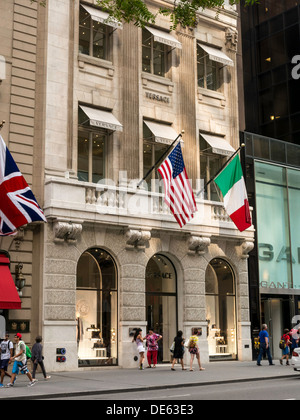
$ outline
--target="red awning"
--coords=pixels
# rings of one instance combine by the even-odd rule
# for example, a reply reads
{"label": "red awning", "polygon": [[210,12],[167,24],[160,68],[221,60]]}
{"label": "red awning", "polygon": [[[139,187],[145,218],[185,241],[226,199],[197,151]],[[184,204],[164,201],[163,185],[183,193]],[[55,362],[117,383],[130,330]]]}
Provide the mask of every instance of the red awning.
{"label": "red awning", "polygon": [[13,279],[10,272],[9,265],[10,261],[4,254],[0,254],[0,309],[21,309],[21,301],[19,296]]}

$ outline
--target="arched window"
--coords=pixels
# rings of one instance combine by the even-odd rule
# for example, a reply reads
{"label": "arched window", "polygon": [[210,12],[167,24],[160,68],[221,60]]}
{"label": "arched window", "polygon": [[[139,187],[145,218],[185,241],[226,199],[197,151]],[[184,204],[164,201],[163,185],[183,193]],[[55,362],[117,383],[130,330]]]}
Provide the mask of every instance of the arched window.
{"label": "arched window", "polygon": [[79,366],[90,366],[113,365],[117,365],[117,331],[118,321],[117,276],[116,266],[111,256],[106,251],[96,248],[88,250],[80,257],[77,268],[76,316],[77,326],[77,337]]}
{"label": "arched window", "polygon": [[235,278],[232,268],[227,261],[219,258],[215,258],[209,264],[206,271],[206,304],[208,328],[208,332],[209,354],[211,359],[235,359],[237,355],[236,334],[236,305]]}

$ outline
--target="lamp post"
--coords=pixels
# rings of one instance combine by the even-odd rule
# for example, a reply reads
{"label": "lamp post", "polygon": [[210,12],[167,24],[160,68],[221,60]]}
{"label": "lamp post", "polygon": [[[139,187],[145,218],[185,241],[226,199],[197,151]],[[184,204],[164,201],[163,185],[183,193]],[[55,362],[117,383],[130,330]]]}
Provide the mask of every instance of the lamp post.
{"label": "lamp post", "polygon": [[26,280],[22,272],[23,266],[23,264],[22,263],[18,263],[15,268],[15,272],[16,276],[15,281],[19,296],[21,297],[22,295],[22,290],[25,286]]}

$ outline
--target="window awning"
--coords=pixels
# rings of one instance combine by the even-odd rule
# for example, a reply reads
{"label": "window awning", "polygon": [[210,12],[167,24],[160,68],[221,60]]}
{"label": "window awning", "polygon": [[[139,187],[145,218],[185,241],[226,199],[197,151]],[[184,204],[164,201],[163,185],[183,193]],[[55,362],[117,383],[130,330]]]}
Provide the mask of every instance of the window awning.
{"label": "window awning", "polygon": [[113,131],[123,131],[123,126],[111,112],[104,111],[97,109],[84,106],[79,106],[84,113],[88,118],[91,126],[97,127]]}
{"label": "window awning", "polygon": [[182,49],[182,45],[174,36],[167,32],[153,28],[149,27],[145,27],[154,37],[154,41],[162,43],[172,47]]}
{"label": "window awning", "polygon": [[16,288],[14,281],[10,272],[9,266],[10,262],[8,257],[4,254],[0,254],[0,309],[21,309],[21,301]]}
{"label": "window awning", "polygon": [[94,21],[99,22],[112,27],[122,29],[123,27],[122,23],[113,18],[111,18],[109,14],[98,9],[81,4],[82,7],[89,13],[91,17]]}
{"label": "window awning", "polygon": [[234,62],[224,53],[220,50],[216,48],[211,47],[204,44],[198,43],[198,44],[209,56],[210,60],[218,62],[224,64],[225,66],[229,66],[233,67],[234,66]]}
{"label": "window awning", "polygon": [[226,140],[219,137],[209,135],[200,133],[203,138],[212,148],[212,153],[218,154],[221,155],[228,156],[232,155],[235,151],[235,150]]}
{"label": "window awning", "polygon": [[174,140],[178,137],[178,135],[174,129],[169,125],[160,123],[156,123],[147,121],[143,121],[150,130],[154,136],[156,142],[171,145]]}

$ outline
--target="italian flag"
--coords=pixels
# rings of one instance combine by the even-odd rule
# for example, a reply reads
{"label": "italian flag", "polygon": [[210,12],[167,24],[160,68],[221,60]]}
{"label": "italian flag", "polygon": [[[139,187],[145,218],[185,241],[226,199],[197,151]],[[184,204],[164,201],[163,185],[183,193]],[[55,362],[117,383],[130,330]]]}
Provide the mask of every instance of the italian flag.
{"label": "italian flag", "polygon": [[236,156],[216,178],[215,181],[222,193],[224,198],[224,206],[227,213],[240,231],[241,233],[252,225],[252,224],[247,193],[239,156]]}

